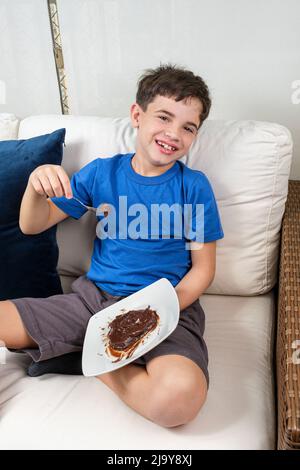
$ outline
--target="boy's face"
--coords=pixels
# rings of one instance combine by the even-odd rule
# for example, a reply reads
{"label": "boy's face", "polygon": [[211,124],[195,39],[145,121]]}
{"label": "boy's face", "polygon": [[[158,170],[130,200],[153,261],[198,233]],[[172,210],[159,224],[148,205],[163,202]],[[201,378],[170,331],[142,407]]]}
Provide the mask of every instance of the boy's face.
{"label": "boy's face", "polygon": [[148,163],[148,165],[155,167],[162,167],[166,170],[172,166],[174,162],[186,154],[197,135],[198,128],[200,124],[200,115],[202,111],[202,103],[196,98],[189,98],[185,101],[175,101],[175,99],[159,95],[148,105],[145,113],[140,106],[136,103],[131,106],[131,123],[137,130],[136,155]]}

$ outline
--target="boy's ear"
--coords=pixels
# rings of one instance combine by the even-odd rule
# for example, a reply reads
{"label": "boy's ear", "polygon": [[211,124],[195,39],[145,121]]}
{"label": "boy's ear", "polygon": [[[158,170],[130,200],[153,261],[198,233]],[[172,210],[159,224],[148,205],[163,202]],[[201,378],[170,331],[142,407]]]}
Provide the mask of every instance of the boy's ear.
{"label": "boy's ear", "polygon": [[139,126],[139,120],[141,112],[141,110],[138,104],[137,103],[133,103],[130,110],[131,119],[131,123],[133,128],[138,128]]}

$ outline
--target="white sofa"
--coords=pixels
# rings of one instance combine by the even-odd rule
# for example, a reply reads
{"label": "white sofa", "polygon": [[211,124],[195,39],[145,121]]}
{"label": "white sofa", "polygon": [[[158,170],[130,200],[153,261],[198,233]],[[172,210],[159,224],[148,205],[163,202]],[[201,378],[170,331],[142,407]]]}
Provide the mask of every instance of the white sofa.
{"label": "white sofa", "polygon": [[[7,449],[276,449],[276,420],[274,362],[274,349],[276,317],[276,285],[278,278],[278,261],[281,223],[285,207],[292,154],[292,142],[289,130],[275,123],[248,121],[210,121],[204,122],[197,140],[183,161],[190,167],[204,171],[212,184],[218,204],[225,237],[217,242],[217,268],[214,282],[200,300],[206,314],[206,326],[205,337],[209,352],[210,387],[207,401],[196,419],[184,426],[176,428],[163,428],[143,418],[129,408],[102,383],[94,378],[48,374],[38,378],[31,378],[26,375],[26,367],[31,361],[26,355],[6,352],[6,363],[0,366],[0,448]],[[62,165],[70,175],[96,157],[105,157],[134,150],[135,135],[127,118],[118,119],[80,116],[42,115],[29,117],[20,122],[18,138],[23,139],[51,132],[62,127],[66,127],[66,143]],[[88,212],[78,221],[68,218],[58,226],[59,270],[65,292],[70,292],[70,285],[74,279],[88,270],[95,227],[93,216]]]}

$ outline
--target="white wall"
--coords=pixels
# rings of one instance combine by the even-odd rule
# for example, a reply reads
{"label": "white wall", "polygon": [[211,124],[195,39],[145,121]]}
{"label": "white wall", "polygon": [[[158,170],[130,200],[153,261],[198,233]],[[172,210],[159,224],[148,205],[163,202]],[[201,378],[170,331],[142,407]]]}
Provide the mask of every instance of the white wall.
{"label": "white wall", "polygon": [[[295,82],[300,79],[300,2],[295,0],[180,0],[57,0],[63,45],[71,114],[82,114],[116,116],[128,115],[130,104],[134,101],[137,79],[144,69],[157,66],[161,62],[171,62],[184,65],[203,77],[211,89],[213,102],[210,119],[251,119],[278,122],[291,130],[295,144],[291,178],[300,179],[300,102],[300,85]],[[51,50],[45,46],[49,35],[46,18],[46,0],[27,0],[24,4],[40,4],[35,12],[28,44],[35,47],[26,49],[38,68],[36,76],[49,77],[46,95],[44,77],[39,85],[38,99],[33,107],[30,97],[38,93],[30,86],[37,83],[36,79],[30,83],[27,64],[19,60],[21,41],[14,41],[12,54],[15,71],[6,54],[5,68],[10,70],[8,77],[14,80],[13,90],[17,88],[16,76],[27,75],[27,85],[4,107],[0,105],[0,111],[31,113],[57,112],[59,98],[54,88],[54,64]],[[19,34],[20,23],[10,16],[9,29],[11,38]],[[9,6],[19,4],[19,0],[3,1],[7,9],[14,8]],[[40,45],[32,44],[40,37]],[[295,104],[291,101],[294,92]]]}
{"label": "white wall", "polygon": [[0,112],[8,112],[13,113],[22,118],[32,114],[55,113],[60,113],[60,106],[55,67],[46,1],[42,0],[0,0]]}

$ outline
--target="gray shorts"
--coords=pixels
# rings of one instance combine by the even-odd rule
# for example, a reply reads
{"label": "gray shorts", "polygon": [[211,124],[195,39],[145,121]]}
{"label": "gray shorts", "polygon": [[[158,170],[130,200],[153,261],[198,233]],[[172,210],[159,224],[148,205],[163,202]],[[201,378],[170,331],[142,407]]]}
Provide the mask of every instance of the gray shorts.
{"label": "gray shorts", "polygon": [[[56,295],[45,298],[36,298],[28,297],[16,299],[10,299],[16,306],[27,331],[37,344],[39,349],[26,349],[22,350],[31,356],[35,362],[41,361],[69,353],[82,350],[87,325],[92,315],[127,296],[114,296],[100,289],[84,275],[72,282],[72,293]],[[205,315],[198,299],[189,306],[180,312],[179,323],[173,332],[163,341],[144,355],[132,362],[138,365],[144,365],[152,359],[159,356],[171,354],[178,354],[191,359],[202,369],[209,384],[208,365],[208,351],[203,337],[205,326]]]}

